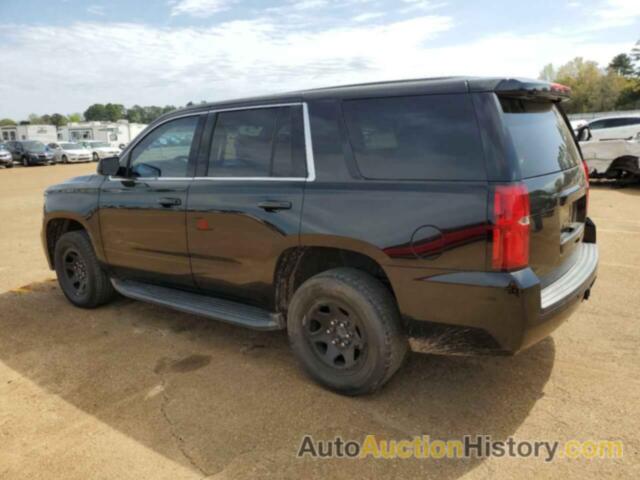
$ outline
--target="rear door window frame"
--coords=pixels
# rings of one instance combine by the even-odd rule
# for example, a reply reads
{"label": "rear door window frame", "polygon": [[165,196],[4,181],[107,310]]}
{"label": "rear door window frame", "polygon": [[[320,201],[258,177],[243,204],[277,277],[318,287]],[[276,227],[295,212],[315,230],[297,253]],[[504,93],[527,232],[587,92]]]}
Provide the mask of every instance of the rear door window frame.
{"label": "rear door window frame", "polygon": [[[243,181],[258,181],[313,182],[316,178],[316,173],[311,132],[308,104],[302,100],[298,102],[290,102],[249,105],[237,107],[221,108],[214,108],[208,111],[207,123],[200,145],[200,153],[198,157],[198,162],[194,179],[198,180],[217,181],[230,181],[234,182]],[[302,106],[303,136],[304,147],[303,152],[305,158],[306,176],[302,177],[283,177],[271,176],[239,177],[222,177],[208,176],[209,160],[210,150],[212,145],[218,114],[228,112],[262,109],[288,107],[294,107],[297,106]]]}

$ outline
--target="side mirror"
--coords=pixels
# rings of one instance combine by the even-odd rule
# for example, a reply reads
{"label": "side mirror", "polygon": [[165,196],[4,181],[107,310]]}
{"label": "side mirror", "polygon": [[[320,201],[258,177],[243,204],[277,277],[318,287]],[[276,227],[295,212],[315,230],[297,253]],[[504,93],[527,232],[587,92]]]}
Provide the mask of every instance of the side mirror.
{"label": "side mirror", "polygon": [[589,141],[592,137],[592,135],[589,126],[585,125],[579,129],[577,136],[579,142]]}
{"label": "side mirror", "polygon": [[97,173],[101,175],[108,176],[113,176],[117,175],[120,169],[120,165],[119,158],[114,156],[101,159],[98,164],[97,169]]}

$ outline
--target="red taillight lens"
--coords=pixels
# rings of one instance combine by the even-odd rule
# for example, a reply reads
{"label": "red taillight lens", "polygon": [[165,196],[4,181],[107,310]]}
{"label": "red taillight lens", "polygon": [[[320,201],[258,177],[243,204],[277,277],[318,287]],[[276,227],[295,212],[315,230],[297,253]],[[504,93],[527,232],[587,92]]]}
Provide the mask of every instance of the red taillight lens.
{"label": "red taillight lens", "polygon": [[529,262],[530,211],[529,193],[523,184],[496,186],[494,192],[494,214],[493,237],[492,267],[497,270],[513,270],[526,267]]}

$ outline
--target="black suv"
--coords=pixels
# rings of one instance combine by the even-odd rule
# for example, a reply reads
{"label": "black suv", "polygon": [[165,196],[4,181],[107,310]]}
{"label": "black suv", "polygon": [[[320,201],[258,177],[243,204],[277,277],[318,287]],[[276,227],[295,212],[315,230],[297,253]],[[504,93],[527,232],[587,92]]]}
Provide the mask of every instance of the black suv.
{"label": "black suv", "polygon": [[287,329],[292,348],[306,371],[320,383],[339,392],[356,395],[382,387],[400,366],[409,350],[434,353],[517,353],[549,335],[589,295],[596,276],[598,253],[594,224],[587,218],[588,180],[577,143],[560,105],[570,92],[561,85],[513,79],[443,78],[338,87],[193,107],[171,113],[154,122],[117,158],[102,159],[97,174],[76,178],[46,190],[43,243],[50,266],[55,269],[64,294],[76,306],[91,308],[109,302],[114,293],[259,330]]}
{"label": "black suv", "polygon": [[14,160],[23,164],[23,166],[44,165],[53,163],[55,160],[54,154],[49,150],[45,144],[39,141],[9,141],[6,145],[11,152]]}

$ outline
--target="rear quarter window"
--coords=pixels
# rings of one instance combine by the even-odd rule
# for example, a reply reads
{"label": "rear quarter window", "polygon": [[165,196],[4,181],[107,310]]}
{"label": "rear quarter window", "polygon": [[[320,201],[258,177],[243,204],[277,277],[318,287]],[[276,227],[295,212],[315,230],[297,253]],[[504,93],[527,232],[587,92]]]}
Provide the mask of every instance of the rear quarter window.
{"label": "rear quarter window", "polygon": [[363,177],[370,179],[403,180],[486,180],[486,174],[479,132],[470,96],[466,94],[448,94],[354,100],[343,101],[343,110],[348,133],[358,168]]}
{"label": "rear quarter window", "polygon": [[522,178],[539,176],[569,169],[580,164],[580,156],[570,129],[557,107],[551,102],[537,102],[512,98],[500,98],[504,121],[514,145],[517,155]]}

